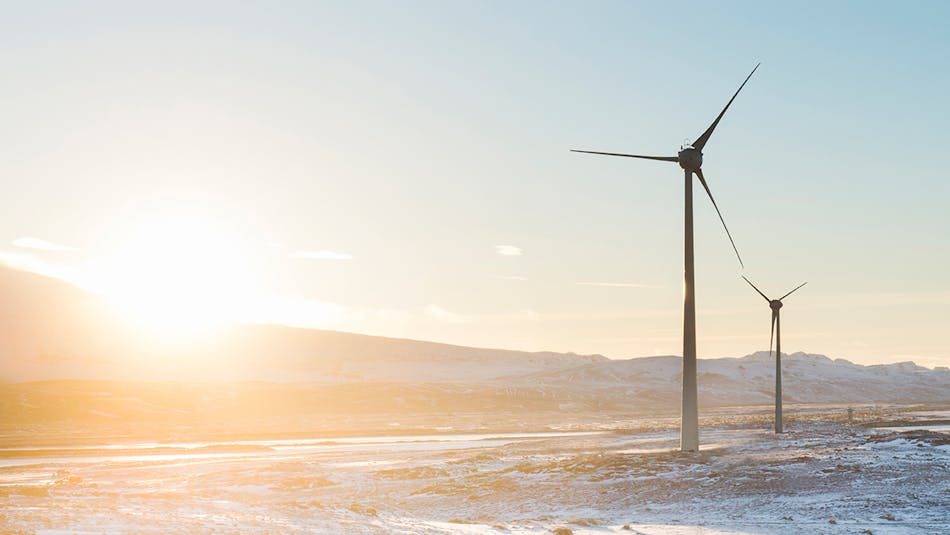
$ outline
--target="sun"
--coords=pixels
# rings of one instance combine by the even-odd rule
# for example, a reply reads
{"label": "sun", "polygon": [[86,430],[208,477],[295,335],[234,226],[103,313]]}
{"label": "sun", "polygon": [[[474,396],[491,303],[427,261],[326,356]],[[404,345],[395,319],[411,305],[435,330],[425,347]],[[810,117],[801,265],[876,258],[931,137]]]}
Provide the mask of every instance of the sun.
{"label": "sun", "polygon": [[151,334],[168,341],[202,335],[243,318],[248,297],[257,291],[257,280],[251,262],[252,252],[236,228],[229,228],[224,220],[199,211],[172,210],[163,213],[150,215],[128,223],[108,252],[92,266],[94,288],[120,311],[126,321]]}

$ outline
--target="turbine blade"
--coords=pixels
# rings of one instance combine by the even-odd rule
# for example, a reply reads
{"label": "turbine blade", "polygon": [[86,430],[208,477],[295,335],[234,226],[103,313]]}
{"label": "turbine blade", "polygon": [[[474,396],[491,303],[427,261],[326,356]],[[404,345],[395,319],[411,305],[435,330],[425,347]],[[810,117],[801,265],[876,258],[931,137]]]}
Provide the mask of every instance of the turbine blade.
{"label": "turbine blade", "polygon": [[636,158],[653,160],[677,162],[678,158],[677,157],[653,156],[638,155],[619,153],[600,152],[592,151],[570,149],[573,152],[593,154],[615,156]]}
{"label": "turbine blade", "polygon": [[772,313],[770,333],[770,339],[769,354],[771,357],[774,338],[775,330],[775,325],[777,312],[773,309]]}
{"label": "turbine blade", "polygon": [[779,297],[779,301],[780,301],[791,294],[796,291],[800,288],[807,284],[807,282],[805,282],[800,285],[786,294],[780,298]]}
{"label": "turbine blade", "polygon": [[715,201],[702,172],[701,169],[697,169],[695,172],[701,182],[714,206],[732,245],[742,268],[744,267],[741,257],[720,211]]}
{"label": "turbine blade", "polygon": [[733,101],[760,65],[762,63],[758,63],[723,109],[714,121],[700,137],[693,143],[693,147],[701,151],[717,126],[719,122]]}
{"label": "turbine blade", "polygon": [[767,302],[771,302],[769,298],[762,292],[748,279],[743,275],[742,277],[749,285],[753,287],[753,289],[761,295]]}

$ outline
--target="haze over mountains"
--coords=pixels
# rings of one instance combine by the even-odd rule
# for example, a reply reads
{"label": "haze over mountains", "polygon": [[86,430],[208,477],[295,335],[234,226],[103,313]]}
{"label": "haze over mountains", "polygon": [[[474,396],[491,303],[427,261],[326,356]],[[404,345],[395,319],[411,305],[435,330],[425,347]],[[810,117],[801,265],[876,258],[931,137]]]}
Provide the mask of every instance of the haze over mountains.
{"label": "haze over mountains", "polygon": [[[424,385],[455,392],[463,384],[484,392],[516,391],[526,398],[539,397],[571,404],[643,404],[679,402],[681,358],[669,356],[611,360],[603,356],[474,348],[436,343],[268,325],[238,325],[194,344],[163,345],[117,326],[120,320],[93,296],[62,281],[0,267],[0,382],[74,379],[134,381],[182,381],[187,382],[256,381],[293,382],[335,385],[362,383],[393,385]],[[943,401],[950,399],[950,369],[928,369],[909,362],[885,365],[865,366],[814,354],[792,353],[783,359],[784,399],[789,402],[842,403]],[[774,387],[774,362],[766,351],[739,358],[704,359],[699,362],[700,399],[704,405],[770,404]]]}

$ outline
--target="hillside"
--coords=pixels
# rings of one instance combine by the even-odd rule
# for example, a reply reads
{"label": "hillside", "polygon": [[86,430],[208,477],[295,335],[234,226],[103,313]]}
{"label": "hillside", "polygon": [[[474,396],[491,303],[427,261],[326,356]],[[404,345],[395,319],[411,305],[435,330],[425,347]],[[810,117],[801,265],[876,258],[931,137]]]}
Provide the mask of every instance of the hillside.
{"label": "hillside", "polygon": [[[310,384],[308,388],[262,388],[255,396],[276,396],[292,407],[296,401],[331,398],[341,410],[379,411],[391,406],[390,400],[399,399],[404,408],[468,410],[523,408],[677,406],[680,394],[680,357],[672,356],[611,360],[599,355],[475,348],[438,343],[269,325],[238,325],[198,344],[163,346],[129,333],[95,297],[58,280],[0,268],[0,289],[5,297],[0,304],[0,382],[67,380],[210,383],[255,381]],[[784,400],[791,403],[941,402],[950,399],[950,372],[945,368],[927,369],[908,362],[868,367],[815,354],[793,353],[783,359]],[[765,351],[739,358],[701,359],[699,363],[700,402],[707,406],[739,405],[771,403],[774,389],[774,362]],[[372,390],[346,386],[374,383]],[[323,392],[309,392],[321,385]]]}
{"label": "hillside", "polygon": [[161,344],[129,329],[120,318],[93,295],[56,279],[0,267],[0,378],[0,382],[13,382],[68,379],[111,380],[240,381],[253,380],[311,382],[382,381],[413,382],[487,381],[506,376],[565,369],[608,360],[605,356],[465,347],[447,344],[272,325],[244,324],[230,327],[212,337],[192,343]]}
{"label": "hillside", "polygon": [[[841,359],[833,360],[823,355],[798,353],[783,354],[783,400],[792,403],[844,403],[944,401],[950,399],[950,371],[946,368],[929,369],[907,362],[883,365],[864,366]],[[600,398],[614,400],[661,400],[672,403],[679,399],[681,358],[677,356],[663,356],[601,362],[568,370],[532,374],[518,379],[517,384],[574,391],[597,392]],[[698,363],[698,379],[700,402],[706,405],[733,405],[771,403],[774,398],[774,360],[766,351],[739,358],[701,359]]]}

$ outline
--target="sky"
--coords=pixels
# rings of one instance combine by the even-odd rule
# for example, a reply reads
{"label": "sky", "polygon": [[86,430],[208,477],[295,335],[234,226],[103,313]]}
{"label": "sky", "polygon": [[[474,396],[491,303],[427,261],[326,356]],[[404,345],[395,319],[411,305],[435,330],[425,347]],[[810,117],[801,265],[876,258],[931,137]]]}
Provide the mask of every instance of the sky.
{"label": "sky", "polygon": [[683,140],[699,137],[755,64],[763,62],[706,144],[703,171],[746,264],[741,269],[709,201],[694,183],[698,344],[699,357],[739,356],[768,348],[770,310],[739,275],[776,297],[808,280],[782,308],[783,350],[819,353],[867,364],[913,360],[925,366],[950,366],[950,352],[942,339],[950,313],[950,224],[945,137],[950,115],[950,40],[947,2],[771,2],[161,2],[3,2],[0,20],[2,180],[0,262],[75,281],[157,324],[220,318],[278,323],[490,347],[603,354],[615,358],[682,353],[683,174],[676,164],[570,153],[569,148],[674,156]]}

